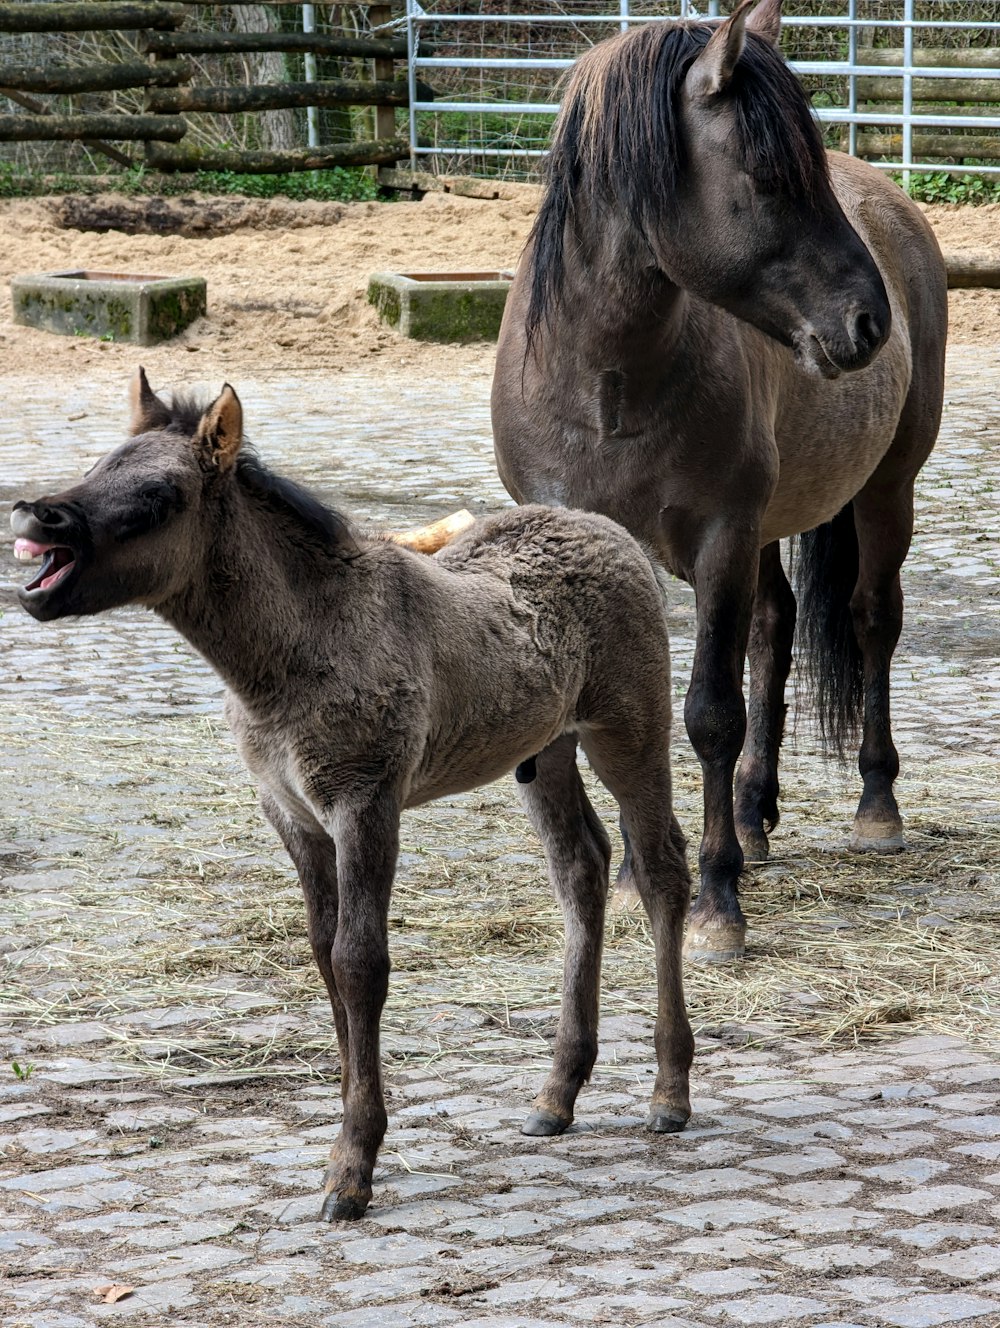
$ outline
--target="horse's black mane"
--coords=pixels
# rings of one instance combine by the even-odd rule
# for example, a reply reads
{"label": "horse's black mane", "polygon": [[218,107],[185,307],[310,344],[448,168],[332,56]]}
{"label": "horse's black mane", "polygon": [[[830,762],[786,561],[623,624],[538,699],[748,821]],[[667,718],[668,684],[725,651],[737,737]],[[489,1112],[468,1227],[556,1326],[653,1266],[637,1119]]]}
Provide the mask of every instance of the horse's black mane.
{"label": "horse's black mane", "polygon": [[321,547],[342,557],[356,556],[360,550],[346,518],[334,509],[326,505],[307,489],[295,482],[270,470],[250,447],[244,445],[237,459],[235,472],[238,483],[245,492],[277,514],[292,518],[312,540],[319,542]]}
{"label": "horse's black mane", "polygon": [[[534,245],[532,281],[527,326],[529,341],[558,297],[563,274],[565,224],[583,197],[625,212],[645,240],[653,217],[667,215],[676,204],[678,185],[687,163],[679,116],[680,92],[689,66],[711,36],[714,28],[701,24],[655,22],[599,46],[582,59],[593,72],[572,77],[554,135],[546,170],[546,192],[531,235]],[[790,69],[770,41],[749,32],[731,84],[744,169],[772,188],[811,197],[828,177],[827,157],[808,102]]]}
{"label": "horse's black mane", "polygon": [[[265,465],[251,446],[244,443],[237,457],[235,475],[238,483],[245,493],[276,514],[291,519],[309,540],[324,549],[341,557],[354,557],[360,550],[346,517],[323,503],[307,489],[289,478],[276,474]],[[187,394],[175,394],[169,406],[170,420],[168,428],[189,437],[196,433],[207,404]]]}

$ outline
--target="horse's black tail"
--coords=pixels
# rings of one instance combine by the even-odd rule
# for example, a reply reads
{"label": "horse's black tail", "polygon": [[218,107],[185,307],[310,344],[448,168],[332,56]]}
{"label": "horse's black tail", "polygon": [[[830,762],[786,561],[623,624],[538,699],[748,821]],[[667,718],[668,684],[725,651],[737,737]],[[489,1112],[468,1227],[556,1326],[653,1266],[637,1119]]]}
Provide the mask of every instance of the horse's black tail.
{"label": "horse's black tail", "polygon": [[850,602],[857,580],[859,564],[858,546],[852,503],[848,503],[832,520],[799,536],[798,557],[794,560],[797,602],[797,640],[802,670],[813,691],[823,742],[843,759],[859,733],[863,709],[863,663],[852,620]]}

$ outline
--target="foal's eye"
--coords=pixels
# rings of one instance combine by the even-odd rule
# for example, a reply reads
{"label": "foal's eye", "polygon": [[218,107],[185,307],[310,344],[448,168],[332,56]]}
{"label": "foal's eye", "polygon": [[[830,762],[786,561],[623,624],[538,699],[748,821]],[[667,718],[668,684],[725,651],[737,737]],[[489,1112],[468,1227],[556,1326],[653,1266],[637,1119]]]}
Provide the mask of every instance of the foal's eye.
{"label": "foal's eye", "polygon": [[179,488],[167,481],[148,481],[139,487],[134,507],[125,516],[117,535],[119,541],[131,539],[150,532],[162,525],[176,512],[182,510],[184,503],[183,495]]}

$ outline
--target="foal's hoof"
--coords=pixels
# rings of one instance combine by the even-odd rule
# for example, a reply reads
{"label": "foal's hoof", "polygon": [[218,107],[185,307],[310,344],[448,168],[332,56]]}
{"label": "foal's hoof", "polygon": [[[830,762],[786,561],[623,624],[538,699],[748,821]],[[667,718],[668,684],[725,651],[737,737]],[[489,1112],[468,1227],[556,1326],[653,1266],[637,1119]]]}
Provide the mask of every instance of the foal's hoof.
{"label": "foal's hoof", "polygon": [[904,851],[906,846],[903,835],[902,821],[883,822],[863,820],[856,818],[849,846],[852,851],[890,854]]}
{"label": "foal's hoof", "polygon": [[748,829],[739,829],[738,834],[739,841],[743,852],[745,865],[757,864],[767,862],[769,855],[769,840],[764,830]]}
{"label": "foal's hoof", "polygon": [[324,1197],[319,1220],[330,1222],[339,1221],[356,1221],[362,1217],[367,1207],[367,1201],[347,1193],[332,1192]]}
{"label": "foal's hoof", "polygon": [[522,1135],[537,1137],[550,1137],[559,1135],[565,1131],[571,1123],[569,1119],[564,1119],[549,1111],[542,1109],[535,1109],[526,1119],[521,1129]]}
{"label": "foal's hoof", "polygon": [[646,1129],[658,1133],[674,1133],[682,1131],[690,1117],[690,1112],[680,1108],[654,1104],[651,1109],[646,1124]]}
{"label": "foal's hoof", "polygon": [[611,913],[616,914],[631,914],[643,910],[642,901],[636,888],[629,882],[617,882],[611,893],[608,906]]}
{"label": "foal's hoof", "polygon": [[703,923],[692,917],[689,921],[683,949],[684,957],[691,962],[721,964],[744,958],[745,950],[746,923],[712,921]]}

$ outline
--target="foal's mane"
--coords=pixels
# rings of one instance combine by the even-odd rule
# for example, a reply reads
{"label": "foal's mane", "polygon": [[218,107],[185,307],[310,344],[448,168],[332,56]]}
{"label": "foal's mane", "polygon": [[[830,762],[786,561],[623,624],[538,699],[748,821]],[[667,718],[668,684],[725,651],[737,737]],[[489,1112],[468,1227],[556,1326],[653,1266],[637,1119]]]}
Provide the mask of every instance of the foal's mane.
{"label": "foal's mane", "polygon": [[[679,112],[680,93],[688,68],[712,35],[713,27],[705,24],[652,22],[600,43],[580,58],[571,75],[556,127],[546,169],[546,190],[531,236],[535,246],[527,327],[529,342],[557,299],[563,278],[565,224],[583,202],[596,202],[626,214],[647,246],[650,222],[678,207],[678,185],[687,163]],[[812,197],[829,175],[822,141],[803,90],[773,44],[750,32],[729,88],[737,119],[738,147],[746,170],[773,190]]]}
{"label": "foal's mane", "polygon": [[[244,443],[238,454],[234,470],[236,481],[245,494],[277,516],[291,522],[309,543],[342,558],[354,557],[361,552],[347,520],[341,513],[323,503],[307,489],[289,478],[276,474],[262,462],[253,447]],[[192,438],[197,431],[207,404],[194,396],[178,393],[173,396],[169,408],[170,419],[167,429]]]}

